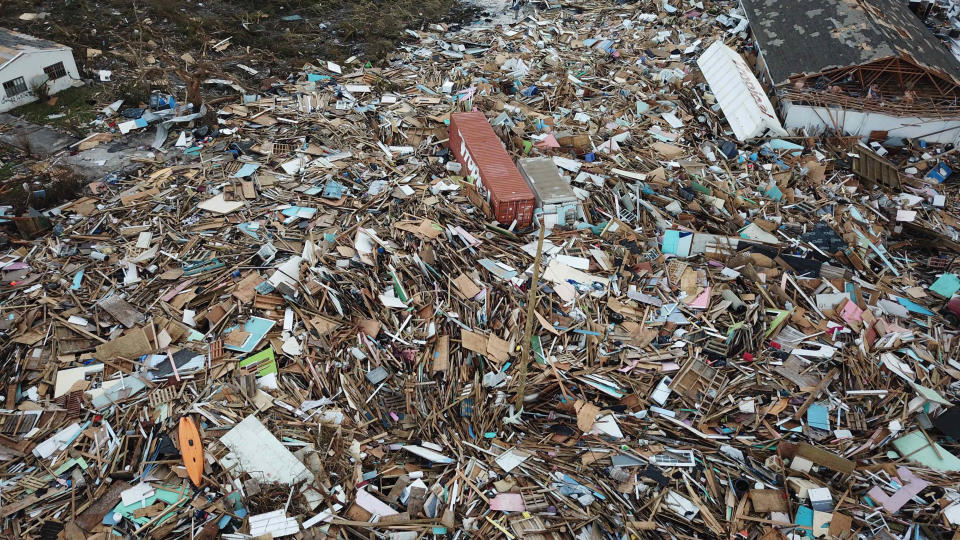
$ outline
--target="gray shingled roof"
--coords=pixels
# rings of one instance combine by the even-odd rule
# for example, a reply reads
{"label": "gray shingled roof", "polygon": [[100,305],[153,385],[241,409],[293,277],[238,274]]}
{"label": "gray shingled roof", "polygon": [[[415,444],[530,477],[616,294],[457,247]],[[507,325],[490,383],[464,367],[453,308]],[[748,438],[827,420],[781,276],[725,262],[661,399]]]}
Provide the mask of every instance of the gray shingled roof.
{"label": "gray shingled roof", "polygon": [[47,40],[16,32],[6,28],[0,28],[0,68],[21,53],[26,52],[40,50],[62,49],[67,47],[63,45]]}
{"label": "gray shingled roof", "polygon": [[819,73],[832,68],[864,64],[889,57],[905,55],[921,66],[936,71],[960,84],[960,63],[900,0],[740,0],[749,18],[755,37],[775,84],[785,83],[791,75]]}

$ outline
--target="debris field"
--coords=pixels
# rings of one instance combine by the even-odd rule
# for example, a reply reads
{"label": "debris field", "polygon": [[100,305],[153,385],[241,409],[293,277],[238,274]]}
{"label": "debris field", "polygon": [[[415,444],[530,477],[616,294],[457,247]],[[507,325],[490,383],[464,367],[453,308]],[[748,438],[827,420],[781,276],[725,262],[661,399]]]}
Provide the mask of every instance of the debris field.
{"label": "debris field", "polygon": [[[85,136],[2,183],[32,194],[27,208],[0,207],[0,366],[6,383],[0,395],[0,530],[5,537],[80,540],[127,538],[635,539],[640,538],[954,538],[960,519],[960,304],[955,260],[960,252],[959,193],[949,174],[960,166],[953,145],[915,139],[863,141],[839,132],[748,134],[724,102],[713,62],[754,62],[756,55],[746,16],[735,1],[530,3],[462,26],[434,24],[412,30],[384,64],[305,58],[299,71],[255,85],[256,67],[233,67],[199,82],[207,98],[196,107],[190,87],[140,103],[104,99]],[[84,161],[88,172],[74,195],[45,203],[53,185],[36,181]],[[99,161],[107,147],[136,140],[135,167],[120,174]]]}

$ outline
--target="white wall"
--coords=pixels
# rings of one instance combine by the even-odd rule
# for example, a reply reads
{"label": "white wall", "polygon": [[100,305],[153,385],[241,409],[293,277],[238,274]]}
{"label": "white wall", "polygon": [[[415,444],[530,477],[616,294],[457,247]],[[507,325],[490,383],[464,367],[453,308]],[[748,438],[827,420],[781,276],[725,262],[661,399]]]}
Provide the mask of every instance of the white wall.
{"label": "white wall", "polygon": [[[42,68],[62,61],[68,76],[59,78],[50,85],[49,93],[54,94],[72,86],[74,82],[80,79],[78,70],[74,61],[71,49],[63,50],[26,52],[0,69],[0,112],[4,112],[37,99],[33,90],[48,79]],[[11,98],[7,97],[1,84],[18,77],[24,77],[28,90]]]}
{"label": "white wall", "polygon": [[784,126],[789,130],[806,128],[808,133],[815,134],[835,127],[845,134],[857,135],[867,138],[871,131],[888,131],[890,136],[909,138],[921,138],[929,142],[944,143],[955,143],[960,137],[960,118],[947,119],[933,118],[899,117],[870,112],[799,105],[783,100]]}

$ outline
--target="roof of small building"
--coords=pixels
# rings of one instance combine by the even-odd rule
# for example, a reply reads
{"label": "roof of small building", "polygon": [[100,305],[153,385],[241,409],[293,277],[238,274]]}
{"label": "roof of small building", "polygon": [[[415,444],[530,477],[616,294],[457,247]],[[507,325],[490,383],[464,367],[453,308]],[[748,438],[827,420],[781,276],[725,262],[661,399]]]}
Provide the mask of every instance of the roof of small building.
{"label": "roof of small building", "polygon": [[38,38],[17,32],[4,28],[0,28],[0,67],[6,64],[20,54],[26,52],[70,49],[67,46],[51,41]]}
{"label": "roof of small building", "polygon": [[741,0],[768,69],[775,84],[786,83],[791,75],[820,73],[835,68],[867,64],[886,58],[905,56],[920,66],[960,84],[960,63],[901,0]]}

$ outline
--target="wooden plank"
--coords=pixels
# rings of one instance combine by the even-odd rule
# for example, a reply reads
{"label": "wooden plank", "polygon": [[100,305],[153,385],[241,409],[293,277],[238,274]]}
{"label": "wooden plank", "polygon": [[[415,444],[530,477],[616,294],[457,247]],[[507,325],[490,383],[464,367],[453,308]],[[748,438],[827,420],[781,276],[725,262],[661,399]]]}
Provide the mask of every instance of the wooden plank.
{"label": "wooden plank", "polygon": [[0,519],[4,518],[31,506],[34,504],[49,498],[63,494],[67,489],[61,489],[59,490],[51,490],[41,496],[29,496],[15,503],[3,506],[0,510]]}
{"label": "wooden plank", "polygon": [[94,503],[80,514],[75,521],[78,526],[88,532],[101,523],[104,516],[116,506],[121,499],[121,493],[132,486],[123,481],[115,481],[104,495],[98,497]]}
{"label": "wooden plank", "polygon": [[852,473],[855,469],[855,463],[836,454],[811,445],[802,441],[797,447],[796,455],[809,460],[816,464],[824,466],[832,470],[846,474]]}
{"label": "wooden plank", "polygon": [[813,404],[815,400],[839,372],[837,368],[833,368],[817,385],[797,411],[793,418],[798,421],[802,418],[809,406]]}

